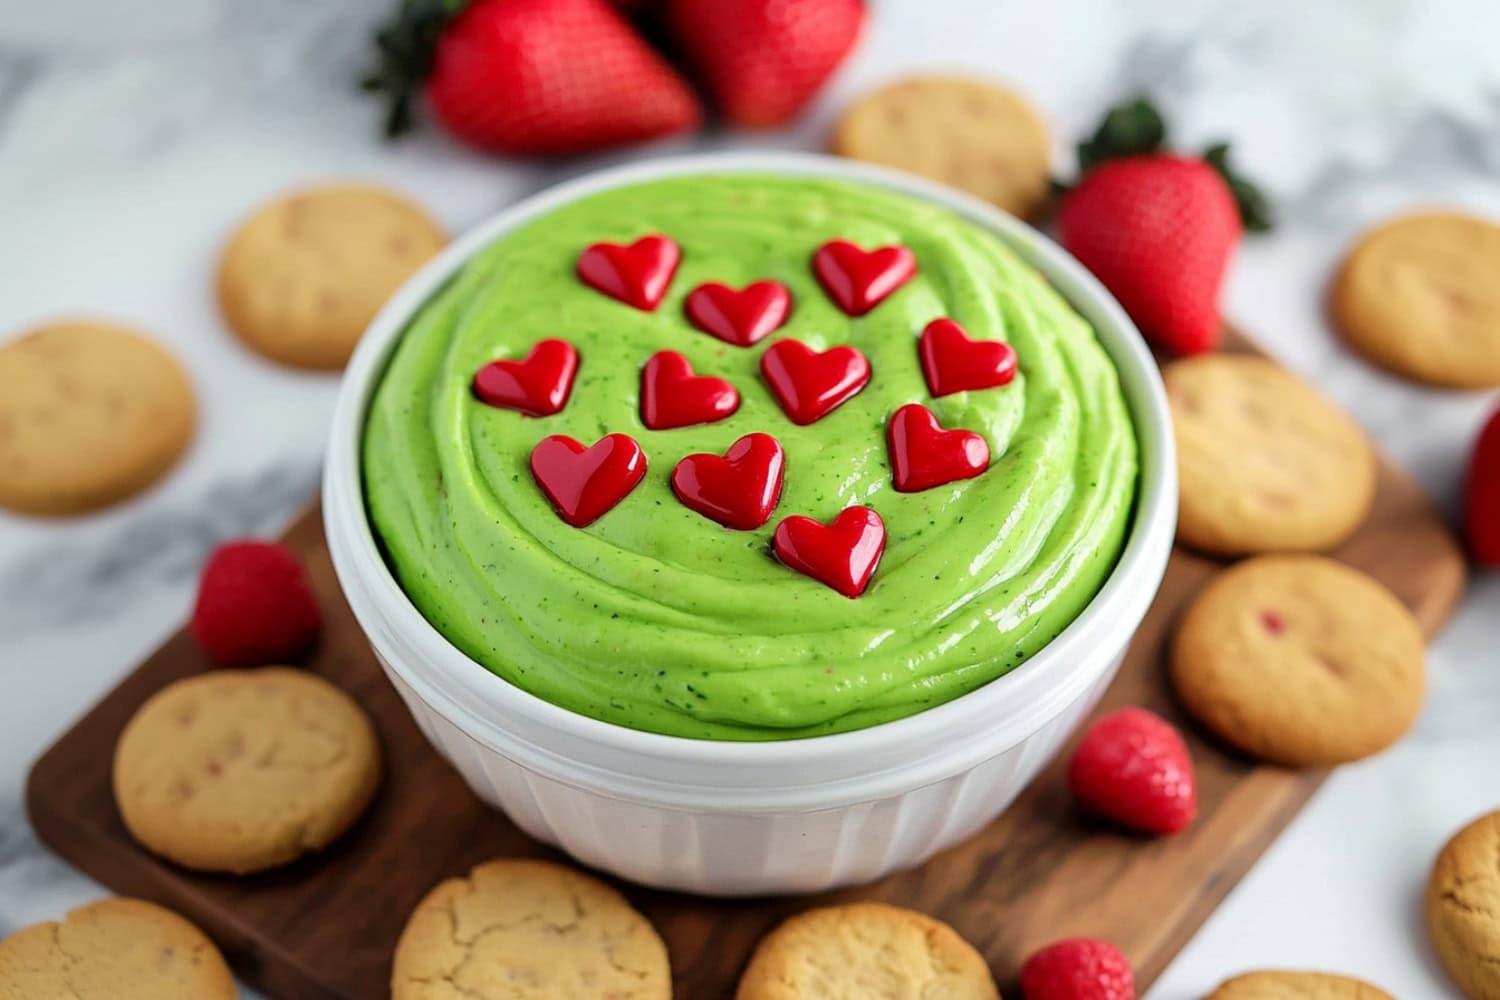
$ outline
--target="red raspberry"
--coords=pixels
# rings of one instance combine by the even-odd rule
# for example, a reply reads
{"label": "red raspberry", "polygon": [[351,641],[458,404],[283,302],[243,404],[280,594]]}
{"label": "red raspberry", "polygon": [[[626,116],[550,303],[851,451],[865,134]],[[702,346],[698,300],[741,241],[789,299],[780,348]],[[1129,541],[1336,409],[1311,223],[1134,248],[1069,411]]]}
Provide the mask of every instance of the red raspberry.
{"label": "red raspberry", "polygon": [[1182,737],[1172,725],[1144,708],[1129,707],[1108,714],[1092,723],[1069,763],[1068,781],[1073,794],[1086,809],[1134,830],[1155,834],[1175,834],[1189,826],[1197,813],[1196,786],[1192,761]]}
{"label": "red raspberry", "polygon": [[1105,941],[1077,938],[1058,942],[1037,952],[1026,961],[1021,974],[1021,989],[1025,1000],[1135,1000],[1134,976],[1130,964],[1116,947]]}
{"label": "red raspberry", "polygon": [[308,652],[317,640],[321,625],[320,611],[299,558],[285,547],[267,542],[246,540],[223,543],[209,557],[202,574],[191,624],[192,633],[209,657],[221,666],[255,666],[289,662]]}

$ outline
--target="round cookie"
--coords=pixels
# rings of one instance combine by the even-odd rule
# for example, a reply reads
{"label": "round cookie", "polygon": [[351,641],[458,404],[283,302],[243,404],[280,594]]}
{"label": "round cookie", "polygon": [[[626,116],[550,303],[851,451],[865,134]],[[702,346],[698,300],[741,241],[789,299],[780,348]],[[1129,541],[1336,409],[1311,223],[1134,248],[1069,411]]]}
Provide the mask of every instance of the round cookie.
{"label": "round cookie", "polygon": [[1307,386],[1269,360],[1248,356],[1217,355],[1178,360],[1163,369],[1177,446],[1180,484],[1179,540],[1200,550],[1224,555],[1325,549],[1342,541],[1366,518],[1374,497],[1377,467],[1373,450],[1361,428]]}
{"label": "round cookie", "polygon": [[604,996],[621,1000],[671,1000],[671,976],[666,948],[652,926],[614,888],[572,869],[543,861],[503,858],[478,865],[465,877],[446,880],[429,892],[412,913],[396,947],[392,976],[392,1000],[449,1000],[460,996],[474,1000],[591,1000]]}
{"label": "round cookie", "polygon": [[1236,976],[1219,986],[1207,1000],[1321,1000],[1395,1000],[1388,993],[1364,981],[1339,975],[1296,971],[1258,971]]}
{"label": "round cookie", "polygon": [[945,1000],[998,1000],[999,994],[983,957],[947,925],[919,913],[879,903],[867,902],[805,911],[786,920],[760,942],[740,980],[735,1000],[898,1000],[910,997],[941,997]]}
{"label": "round cookie", "polygon": [[26,514],[61,515],[95,510],[135,494],[158,480],[183,454],[193,435],[196,405],[190,383],[180,364],[165,350],[139,334],[114,326],[90,322],[66,322],[41,327],[0,346],[0,506]]}
{"label": "round cookie", "polygon": [[1500,1000],[1500,810],[1479,818],[1457,833],[1439,853],[1429,879],[1426,897],[1426,914],[1429,935],[1433,948],[1455,982],[1471,1000]]}
{"label": "round cookie", "polygon": [[445,235],[423,210],[402,197],[376,187],[350,184],[318,186],[291,193],[259,209],[236,230],[222,254],[217,273],[217,296],[227,324],[251,348],[272,359],[292,366],[320,369],[341,369],[376,313],[406,279],[445,245]]}
{"label": "round cookie", "polygon": [[1199,722],[1228,743],[1256,757],[1291,766],[1333,765],[1365,757],[1393,744],[1413,724],[1422,703],[1425,683],[1425,658],[1422,634],[1408,609],[1377,581],[1334,560],[1312,555],[1261,556],[1229,568],[1210,581],[1184,614],[1173,642],[1170,669],[1177,695]]}
{"label": "round cookie", "polygon": [[934,179],[979,196],[1016,216],[1034,219],[1046,205],[1050,194],[1049,141],[1045,125],[1029,103],[1012,90],[976,78],[935,76],[904,79],[865,96],[848,110],[836,128],[831,147],[839,155],[889,166]]}
{"label": "round cookie", "polygon": [[239,994],[224,960],[209,939],[182,917],[154,904],[131,899],[109,897],[71,911],[63,921],[52,921],[25,928],[0,941],[0,1000],[45,1000],[51,998],[74,1000],[233,1000]]}
{"label": "round cookie", "polygon": [[1500,286],[1493,277],[1500,271],[1500,225],[1457,213],[1434,212],[1401,217],[1365,233],[1348,254],[1334,282],[1330,303],[1335,323],[1350,344],[1379,365],[1398,374],[1438,386],[1458,388],[1500,387]]}
{"label": "round cookie", "polygon": [[148,700],[127,723],[115,751],[113,780],[116,803],[131,834],[147,848],[191,869],[246,873],[284,864],[332,842],[354,822],[371,800],[379,782],[381,762],[375,731],[365,713],[343,692],[313,674],[283,666],[257,669],[213,671],[176,681]]}

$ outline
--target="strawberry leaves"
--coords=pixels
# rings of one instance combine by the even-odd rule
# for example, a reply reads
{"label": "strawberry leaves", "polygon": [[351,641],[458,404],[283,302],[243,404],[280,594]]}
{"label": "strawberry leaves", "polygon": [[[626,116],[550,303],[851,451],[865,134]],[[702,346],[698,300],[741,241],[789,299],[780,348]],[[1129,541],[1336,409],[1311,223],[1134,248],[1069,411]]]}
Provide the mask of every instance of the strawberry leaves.
{"label": "strawberry leaves", "polygon": [[452,18],[466,6],[469,0],[403,0],[397,13],[390,22],[377,30],[375,37],[378,61],[361,81],[361,88],[366,92],[386,95],[384,130],[387,136],[393,138],[409,132],[414,126],[413,101],[430,72],[438,39]]}
{"label": "strawberry leaves", "polygon": [[[1080,178],[1104,162],[1163,153],[1169,149],[1167,124],[1149,98],[1142,96],[1112,108],[1092,135],[1077,145],[1078,168]],[[1226,142],[1218,142],[1208,147],[1200,156],[1225,182],[1233,197],[1243,225],[1247,231],[1259,233],[1270,231],[1274,223],[1274,215],[1269,199],[1250,181],[1232,168],[1229,161],[1230,145]],[[1069,186],[1055,181],[1055,193],[1064,194]]]}

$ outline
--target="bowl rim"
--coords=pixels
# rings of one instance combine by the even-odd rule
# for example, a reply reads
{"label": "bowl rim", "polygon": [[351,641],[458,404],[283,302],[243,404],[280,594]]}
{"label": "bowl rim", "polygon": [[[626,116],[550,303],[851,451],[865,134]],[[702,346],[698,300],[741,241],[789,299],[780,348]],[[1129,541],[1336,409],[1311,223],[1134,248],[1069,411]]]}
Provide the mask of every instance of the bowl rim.
{"label": "bowl rim", "polygon": [[[342,375],[328,442],[322,493],[325,527],[336,576],[355,617],[377,652],[398,633],[421,648],[423,667],[462,688],[465,694],[602,750],[665,762],[689,759],[696,764],[782,768],[833,757],[853,759],[897,741],[921,745],[957,731],[954,724],[1002,705],[1016,688],[1031,687],[1070,665],[1123,650],[1144,616],[1164,574],[1176,521],[1177,494],[1175,450],[1164,387],[1155,361],[1143,338],[1110,293],[1060,246],[1029,225],[972,196],[904,172],[820,154],[774,151],[729,151],[652,158],[589,172],[546,188],[505,207],[462,235],[414,274],[382,308],[363,335]],[[1088,319],[1117,370],[1136,431],[1141,460],[1133,518],[1119,560],[1094,597],[1063,631],[1019,666],[965,694],[912,715],[852,731],[801,738],[757,741],[713,740],[638,730],[571,711],[518,687],[464,654],[434,627],[408,598],[379,550],[366,510],[361,462],[363,428],[370,400],[390,355],[413,316],[474,255],[502,235],[562,205],[605,190],[683,175],[761,173],[842,179],[873,184],[943,206],[999,235]],[[433,687],[400,656],[380,657],[434,710],[451,721],[462,714],[482,728],[494,728],[495,720],[448,696],[440,709],[422,692]]]}

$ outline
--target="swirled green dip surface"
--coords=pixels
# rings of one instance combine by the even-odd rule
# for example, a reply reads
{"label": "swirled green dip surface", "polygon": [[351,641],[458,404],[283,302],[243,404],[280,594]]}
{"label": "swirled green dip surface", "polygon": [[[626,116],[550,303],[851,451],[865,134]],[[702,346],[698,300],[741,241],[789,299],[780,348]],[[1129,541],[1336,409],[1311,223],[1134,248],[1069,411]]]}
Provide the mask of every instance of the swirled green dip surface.
{"label": "swirled green dip surface", "polygon": [[[870,185],[757,174],[670,178],[586,197],[502,237],[472,260],[410,323],[374,395],[364,439],[364,480],[370,516],[401,586],[428,620],[460,650],[513,684],[575,712],[637,729],[709,739],[775,739],[845,731],[904,717],[959,696],[1009,671],[1057,635],[1092,598],[1117,560],[1133,509],[1138,447],[1115,369],[1084,319],[997,237],[944,209]],[[724,529],[678,503],[668,484],[673,465],[690,452],[721,452],[751,430],[775,435],[787,454],[784,494],[768,525],[749,533]],[[529,474],[528,455],[541,437],[560,432],[590,443],[615,430],[635,437],[649,457],[647,478],[623,502],[586,530],[571,528],[555,514]],[[826,521],[851,504],[871,505],[888,525],[887,551],[866,594],[853,601],[773,560],[768,543],[777,521],[796,512]],[[784,416],[758,374],[765,347],[786,336],[819,348],[851,343],[868,355],[874,375],[863,392],[819,422],[798,428]],[[944,426],[978,430],[989,442],[992,464],[980,477],[912,495],[894,491],[884,435],[888,414],[912,400],[930,406]],[[524,357],[534,343],[550,336],[574,343],[582,359],[569,404],[555,417],[531,418],[478,403],[469,390],[474,371],[493,359]],[[682,246],[682,262],[664,302],[654,314],[638,311],[582,286],[573,273],[578,253],[597,240],[625,243],[649,233],[667,234]],[[651,354],[664,348],[684,353],[698,372],[731,380],[743,399],[734,416],[715,424],[662,431],[646,430],[639,416],[639,370]],[[958,320],[973,338],[1008,340],[1019,353],[1020,375],[1006,387],[930,399],[920,368],[916,340],[925,323],[942,315]],[[813,251],[833,237],[868,247],[904,243],[918,258],[918,275],[865,317],[851,320],[826,298],[810,271]],[[789,286],[795,303],[787,325],[752,348],[731,347],[689,326],[682,301],[702,281],[740,286],[768,277]]]}

